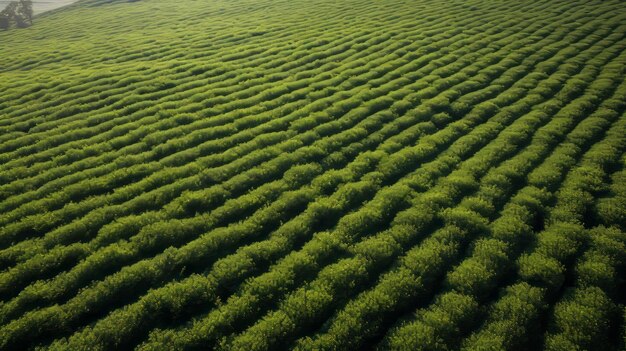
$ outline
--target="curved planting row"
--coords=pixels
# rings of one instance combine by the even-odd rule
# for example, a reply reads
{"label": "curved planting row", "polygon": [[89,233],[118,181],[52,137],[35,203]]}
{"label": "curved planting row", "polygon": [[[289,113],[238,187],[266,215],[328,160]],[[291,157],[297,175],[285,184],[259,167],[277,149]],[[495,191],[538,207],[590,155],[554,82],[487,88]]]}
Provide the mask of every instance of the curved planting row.
{"label": "curved planting row", "polygon": [[[626,139],[626,17],[620,0],[490,1],[257,0],[176,2],[86,0],[40,16],[31,28],[0,33],[0,51],[11,57],[0,65],[0,349],[109,350],[115,349],[316,350],[614,350],[625,344],[623,287],[626,281],[626,190],[624,186]],[[41,43],[25,51],[24,42]]]}

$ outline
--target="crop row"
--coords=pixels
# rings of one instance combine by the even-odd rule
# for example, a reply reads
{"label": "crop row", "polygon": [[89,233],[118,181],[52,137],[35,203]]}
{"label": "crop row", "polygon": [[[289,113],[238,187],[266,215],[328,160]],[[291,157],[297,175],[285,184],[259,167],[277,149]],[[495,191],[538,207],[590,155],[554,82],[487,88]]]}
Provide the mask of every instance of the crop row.
{"label": "crop row", "polygon": [[[540,318],[546,311],[549,302],[557,299],[565,279],[566,273],[581,254],[588,239],[587,231],[577,219],[582,215],[577,205],[565,200],[571,191],[589,191],[584,188],[580,189],[580,182],[588,182],[591,187],[597,177],[602,175],[603,169],[609,162],[616,162],[624,151],[624,120],[621,115],[604,139],[594,145],[575,169],[567,175],[565,182],[558,193],[556,207],[549,212],[546,229],[537,234],[537,242],[531,252],[518,259],[518,271],[519,281],[506,288],[501,296],[490,309],[486,324],[463,344],[465,349],[482,349],[486,346],[512,348],[538,341],[531,338],[542,335],[541,330]],[[601,342],[602,333],[593,328],[601,328],[602,319],[587,327],[596,333],[587,335],[592,340],[579,340],[583,342]],[[623,88],[620,96],[612,104],[623,104]],[[588,206],[589,197],[584,196],[588,199],[581,202],[583,206]],[[618,152],[606,154],[607,148]],[[505,309],[509,311],[506,316],[501,314]],[[576,322],[572,320],[564,323]]]}
{"label": "crop row", "polygon": [[[202,323],[199,323],[199,325],[202,325]],[[369,246],[368,245],[368,247],[369,247]],[[243,306],[242,305],[242,307],[243,307]],[[155,345],[156,345],[156,344],[155,343]]]}
{"label": "crop row", "polygon": [[[552,157],[544,162],[545,167],[553,173],[538,177],[529,177],[529,184],[516,194],[502,212],[500,217],[489,225],[490,236],[476,243],[470,255],[446,276],[445,286],[447,290],[435,299],[435,303],[426,309],[418,310],[414,321],[400,327],[387,336],[387,347],[398,348],[406,344],[415,349],[431,349],[444,348],[451,349],[457,347],[462,334],[478,323],[481,311],[478,306],[491,298],[503,279],[512,269],[512,260],[519,255],[532,239],[534,231],[541,229],[549,204],[563,177],[568,168],[550,166],[550,161],[555,161],[557,157]],[[540,129],[533,139],[534,143],[527,148],[526,155],[520,154],[519,160],[511,159],[508,168],[494,170],[492,186],[503,189],[510,189],[515,182],[524,180],[519,178],[521,167],[534,167],[529,158],[542,153],[541,147],[553,146],[559,143],[558,134],[559,130]],[[595,112],[584,119],[555,150],[553,155],[566,150],[583,150],[586,145],[600,137],[603,130],[619,117],[619,113],[601,105]],[[623,86],[612,98],[616,100],[624,90]],[[610,69],[604,76],[615,79]],[[561,112],[554,118],[570,117]],[[593,84],[588,90],[600,93]],[[493,199],[480,199],[493,204]],[[558,123],[554,124],[560,127],[565,125]]]}
{"label": "crop row", "polygon": [[[364,0],[217,1],[184,4],[147,0],[139,2],[86,1],[41,17],[41,25],[8,37],[0,33],[0,49],[13,57],[0,68],[0,182],[0,349],[138,349],[297,350],[343,349],[494,350],[509,349],[592,350],[620,344],[626,336],[622,293],[626,263],[624,228],[626,140],[625,27],[619,1],[560,1],[446,2],[427,0],[396,3]],[[38,39],[42,44],[26,54],[17,50],[24,39]],[[76,30],[77,23],[89,24],[89,43],[78,39],[86,31]],[[135,17],[152,13],[141,27]]]}

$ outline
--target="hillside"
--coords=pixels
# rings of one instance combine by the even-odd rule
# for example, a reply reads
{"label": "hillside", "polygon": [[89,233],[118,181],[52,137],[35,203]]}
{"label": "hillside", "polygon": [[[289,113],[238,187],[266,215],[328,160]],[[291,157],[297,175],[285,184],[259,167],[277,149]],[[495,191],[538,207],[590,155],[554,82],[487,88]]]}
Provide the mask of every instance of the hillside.
{"label": "hillside", "polygon": [[619,0],[343,0],[139,0],[80,0],[75,4],[40,15],[32,27],[0,33],[0,350],[201,350],[621,350],[626,342],[626,94],[626,4]]}

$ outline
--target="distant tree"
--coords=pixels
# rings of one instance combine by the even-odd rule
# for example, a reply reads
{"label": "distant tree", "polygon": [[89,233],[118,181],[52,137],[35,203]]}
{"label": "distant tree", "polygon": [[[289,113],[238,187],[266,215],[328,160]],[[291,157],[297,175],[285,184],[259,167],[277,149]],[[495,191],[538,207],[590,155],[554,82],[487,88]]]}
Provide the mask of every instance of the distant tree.
{"label": "distant tree", "polygon": [[13,1],[8,4],[6,8],[0,12],[0,28],[6,30],[10,29],[13,23],[16,19],[17,2]]}
{"label": "distant tree", "polygon": [[33,17],[33,7],[32,0],[21,0],[17,1],[11,1],[4,10],[0,11],[0,29],[7,30],[11,28],[15,24],[19,28],[24,28],[32,25]]}
{"label": "distant tree", "polygon": [[32,0],[19,0],[18,8],[17,11],[18,15],[22,15],[20,16],[27,21],[29,25],[32,25],[33,19],[33,5]]}
{"label": "distant tree", "polygon": [[0,13],[0,30],[7,30],[10,28],[11,22],[11,18],[7,12],[3,11],[1,12]]}
{"label": "distant tree", "polygon": [[14,17],[16,25],[19,28],[25,28],[29,26],[29,25],[28,21],[26,17],[19,13],[16,13],[16,15]]}

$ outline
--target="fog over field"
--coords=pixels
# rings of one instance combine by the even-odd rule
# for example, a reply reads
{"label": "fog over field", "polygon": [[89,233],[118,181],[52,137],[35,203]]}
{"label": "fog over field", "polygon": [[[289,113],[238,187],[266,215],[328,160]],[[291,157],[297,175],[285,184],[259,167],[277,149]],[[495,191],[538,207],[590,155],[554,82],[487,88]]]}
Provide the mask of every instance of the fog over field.
{"label": "fog over field", "polygon": [[[35,14],[37,14],[54,9],[76,2],[76,0],[44,0],[42,1],[33,1],[34,6],[33,7]],[[0,0],[0,9],[3,9],[10,1],[8,0]]]}

